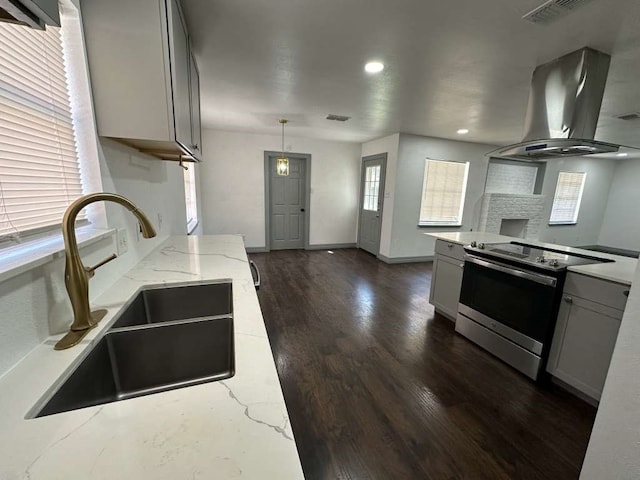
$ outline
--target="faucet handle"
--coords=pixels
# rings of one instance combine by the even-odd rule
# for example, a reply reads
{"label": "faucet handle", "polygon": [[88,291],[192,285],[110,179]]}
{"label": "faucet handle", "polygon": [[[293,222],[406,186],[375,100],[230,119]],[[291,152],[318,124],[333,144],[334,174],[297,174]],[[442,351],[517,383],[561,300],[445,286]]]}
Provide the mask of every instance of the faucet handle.
{"label": "faucet handle", "polygon": [[85,270],[90,278],[93,277],[96,269],[117,258],[117,255],[114,253],[97,264],[92,267],[85,267]]}

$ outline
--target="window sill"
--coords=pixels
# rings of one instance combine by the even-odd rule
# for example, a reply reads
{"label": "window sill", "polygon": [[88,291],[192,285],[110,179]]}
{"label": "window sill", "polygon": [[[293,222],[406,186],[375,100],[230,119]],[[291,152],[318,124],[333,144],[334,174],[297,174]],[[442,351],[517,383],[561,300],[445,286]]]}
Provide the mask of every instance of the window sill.
{"label": "window sill", "polygon": [[200,222],[196,220],[196,221],[189,222],[187,225],[187,235],[191,235],[197,227],[199,223]]}
{"label": "window sill", "polygon": [[[56,233],[40,238],[25,242],[21,244],[1,249],[2,257],[0,264],[0,282],[2,282],[45,264],[64,255],[64,241],[61,233]],[[90,245],[115,235],[115,229],[101,230],[89,227],[83,227],[76,230],[77,241],[80,248]]]}
{"label": "window sill", "polygon": [[548,225],[551,226],[568,226],[577,225],[577,222],[555,222],[553,223],[549,222]]}
{"label": "window sill", "polygon": [[437,224],[433,223],[435,224],[417,224],[418,228],[434,228],[432,227],[439,228],[459,228],[463,226],[463,224],[459,224],[443,223]]}

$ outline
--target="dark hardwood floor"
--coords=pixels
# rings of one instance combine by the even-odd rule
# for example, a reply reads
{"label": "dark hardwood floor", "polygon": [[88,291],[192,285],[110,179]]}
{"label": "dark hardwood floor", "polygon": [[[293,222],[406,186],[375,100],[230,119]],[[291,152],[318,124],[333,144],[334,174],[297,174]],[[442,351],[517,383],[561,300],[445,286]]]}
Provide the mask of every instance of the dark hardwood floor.
{"label": "dark hardwood floor", "polygon": [[258,294],[306,479],[493,479],[578,479],[596,409],[555,387],[542,388],[454,332],[453,322],[435,313],[428,301],[432,264],[386,265],[363,251],[349,249],[333,251],[284,251],[250,255],[262,271],[262,286]]}

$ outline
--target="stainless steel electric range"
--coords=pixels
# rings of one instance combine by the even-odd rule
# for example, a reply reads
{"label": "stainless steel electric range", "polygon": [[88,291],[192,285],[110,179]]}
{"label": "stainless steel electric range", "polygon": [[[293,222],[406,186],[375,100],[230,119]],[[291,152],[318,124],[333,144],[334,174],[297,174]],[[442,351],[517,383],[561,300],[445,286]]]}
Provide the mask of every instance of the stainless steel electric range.
{"label": "stainless steel electric range", "polygon": [[464,273],[455,330],[534,380],[542,380],[554,329],[567,269],[570,266],[608,262],[612,260],[582,254],[568,253],[518,242],[486,245],[473,242],[465,248]]}

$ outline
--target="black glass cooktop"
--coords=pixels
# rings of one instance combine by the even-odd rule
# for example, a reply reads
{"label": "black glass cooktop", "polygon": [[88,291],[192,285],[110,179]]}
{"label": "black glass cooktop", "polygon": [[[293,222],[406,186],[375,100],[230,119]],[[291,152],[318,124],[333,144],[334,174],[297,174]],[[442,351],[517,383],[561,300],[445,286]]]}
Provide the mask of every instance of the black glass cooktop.
{"label": "black glass cooktop", "polygon": [[562,270],[570,266],[574,266],[610,262],[614,261],[609,259],[583,254],[565,252],[558,250],[516,242],[510,243],[490,244],[480,248],[484,245],[469,246],[465,249],[483,254],[483,256],[494,256],[498,258],[504,258],[520,263],[533,265],[537,267],[553,270]]}

